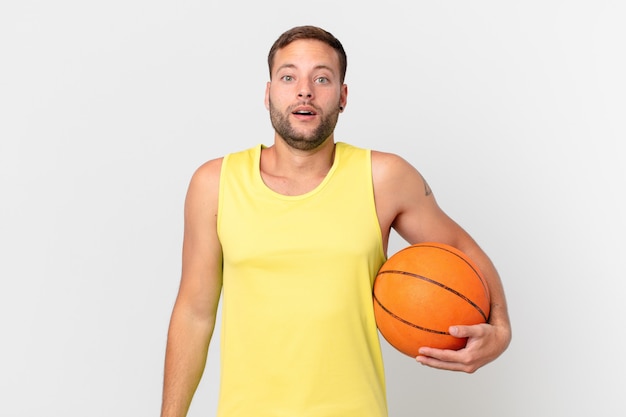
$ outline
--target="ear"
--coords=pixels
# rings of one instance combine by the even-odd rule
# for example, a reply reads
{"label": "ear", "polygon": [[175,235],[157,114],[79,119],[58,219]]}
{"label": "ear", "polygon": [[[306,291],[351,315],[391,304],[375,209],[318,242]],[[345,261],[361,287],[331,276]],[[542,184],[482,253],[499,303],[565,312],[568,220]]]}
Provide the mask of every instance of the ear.
{"label": "ear", "polygon": [[271,83],[271,81],[268,81],[266,84],[265,96],[264,101],[266,109],[269,110],[269,98]]}
{"label": "ear", "polygon": [[346,84],[343,84],[341,88],[340,97],[340,105],[342,109],[342,111],[344,110],[347,104],[347,102],[348,88]]}

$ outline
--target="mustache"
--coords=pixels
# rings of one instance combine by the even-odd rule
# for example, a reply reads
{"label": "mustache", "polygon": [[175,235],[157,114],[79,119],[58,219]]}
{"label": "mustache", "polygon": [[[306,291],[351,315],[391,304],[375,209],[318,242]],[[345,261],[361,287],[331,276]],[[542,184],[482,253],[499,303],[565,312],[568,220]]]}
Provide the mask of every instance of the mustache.
{"label": "mustache", "polygon": [[[294,111],[297,108],[301,106],[306,106],[311,107],[319,114],[323,113],[321,109],[317,106],[313,104],[312,105],[310,101],[306,100],[305,100],[297,103],[293,105],[288,107],[287,111],[290,113]],[[338,108],[340,112],[344,110],[344,106],[340,104],[338,104]]]}
{"label": "mustache", "polygon": [[308,100],[303,100],[305,101],[300,101],[297,103],[293,105],[288,107],[288,109],[290,112],[297,108],[301,106],[304,106],[311,107],[317,111],[321,110],[317,106],[313,104]]}

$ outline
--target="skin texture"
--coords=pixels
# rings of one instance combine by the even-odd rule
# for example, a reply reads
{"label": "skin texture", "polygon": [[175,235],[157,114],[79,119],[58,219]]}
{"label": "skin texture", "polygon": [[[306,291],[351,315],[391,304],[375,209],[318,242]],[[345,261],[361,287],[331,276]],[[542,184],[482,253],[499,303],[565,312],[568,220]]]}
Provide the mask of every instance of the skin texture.
{"label": "skin texture", "polygon": [[[261,156],[261,176],[268,188],[285,195],[299,195],[310,191],[319,185],[332,166],[334,155],[334,128],[339,115],[347,105],[348,88],[341,80],[337,52],[319,40],[297,40],[277,51],[270,81],[266,86],[265,103],[276,131],[273,145],[263,150]],[[489,258],[468,233],[441,210],[431,189],[417,170],[400,156],[372,150],[373,178],[376,206],[386,252],[391,229],[395,229],[409,244],[430,241],[445,243],[460,249],[473,259],[482,271],[490,288],[492,306],[489,323],[470,326],[453,326],[449,332],[456,337],[469,337],[466,347],[458,351],[422,348],[416,360],[423,365],[441,369],[471,373],[494,360],[505,351],[511,341],[511,330],[504,291],[499,275]],[[218,158],[201,165],[191,178],[185,203],[185,220],[180,288],[171,317],[165,362],[162,417],[185,416],[204,370],[209,343],[213,332],[222,284],[221,251],[216,225],[219,178],[222,158]]]}

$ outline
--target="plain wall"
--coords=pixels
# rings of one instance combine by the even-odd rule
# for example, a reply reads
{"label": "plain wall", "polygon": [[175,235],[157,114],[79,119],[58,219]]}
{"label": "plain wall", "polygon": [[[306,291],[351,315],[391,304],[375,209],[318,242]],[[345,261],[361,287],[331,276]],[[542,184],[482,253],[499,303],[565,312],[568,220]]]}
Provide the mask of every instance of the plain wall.
{"label": "plain wall", "polygon": [[[0,415],[9,417],[36,416],[158,416],[166,331],[180,276],[183,201],[190,175],[204,161],[260,143],[271,144],[274,136],[263,101],[267,73],[266,56],[272,42],[282,31],[300,24],[318,24],[339,37],[348,52],[348,104],[336,131],[336,140],[401,154],[424,174],[444,210],[472,234],[497,265],[505,285],[514,332],[512,345],[499,359],[471,375],[428,369],[390,348],[383,339],[391,417],[458,415],[484,417],[616,416],[626,414],[620,380],[626,370],[621,332],[626,309],[623,299],[626,171],[623,164],[626,108],[625,7],[622,1],[486,1],[284,2],[112,0],[106,1],[3,1],[0,14]],[[218,376],[218,325],[204,376],[189,416],[214,416]],[[405,244],[394,235],[389,255]]]}

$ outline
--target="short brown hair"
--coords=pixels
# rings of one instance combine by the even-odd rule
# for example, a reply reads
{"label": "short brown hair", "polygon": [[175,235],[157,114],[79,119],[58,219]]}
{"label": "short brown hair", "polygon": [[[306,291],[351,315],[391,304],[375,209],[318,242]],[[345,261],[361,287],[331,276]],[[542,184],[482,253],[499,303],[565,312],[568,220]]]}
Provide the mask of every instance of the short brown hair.
{"label": "short brown hair", "polygon": [[316,26],[310,26],[308,25],[295,27],[285,32],[275,41],[270,50],[268,56],[268,63],[271,80],[274,58],[278,50],[285,47],[294,41],[299,40],[317,40],[325,43],[334,49],[338,55],[340,67],[340,81],[343,85],[347,68],[347,56],[341,42],[333,35],[329,32]]}

